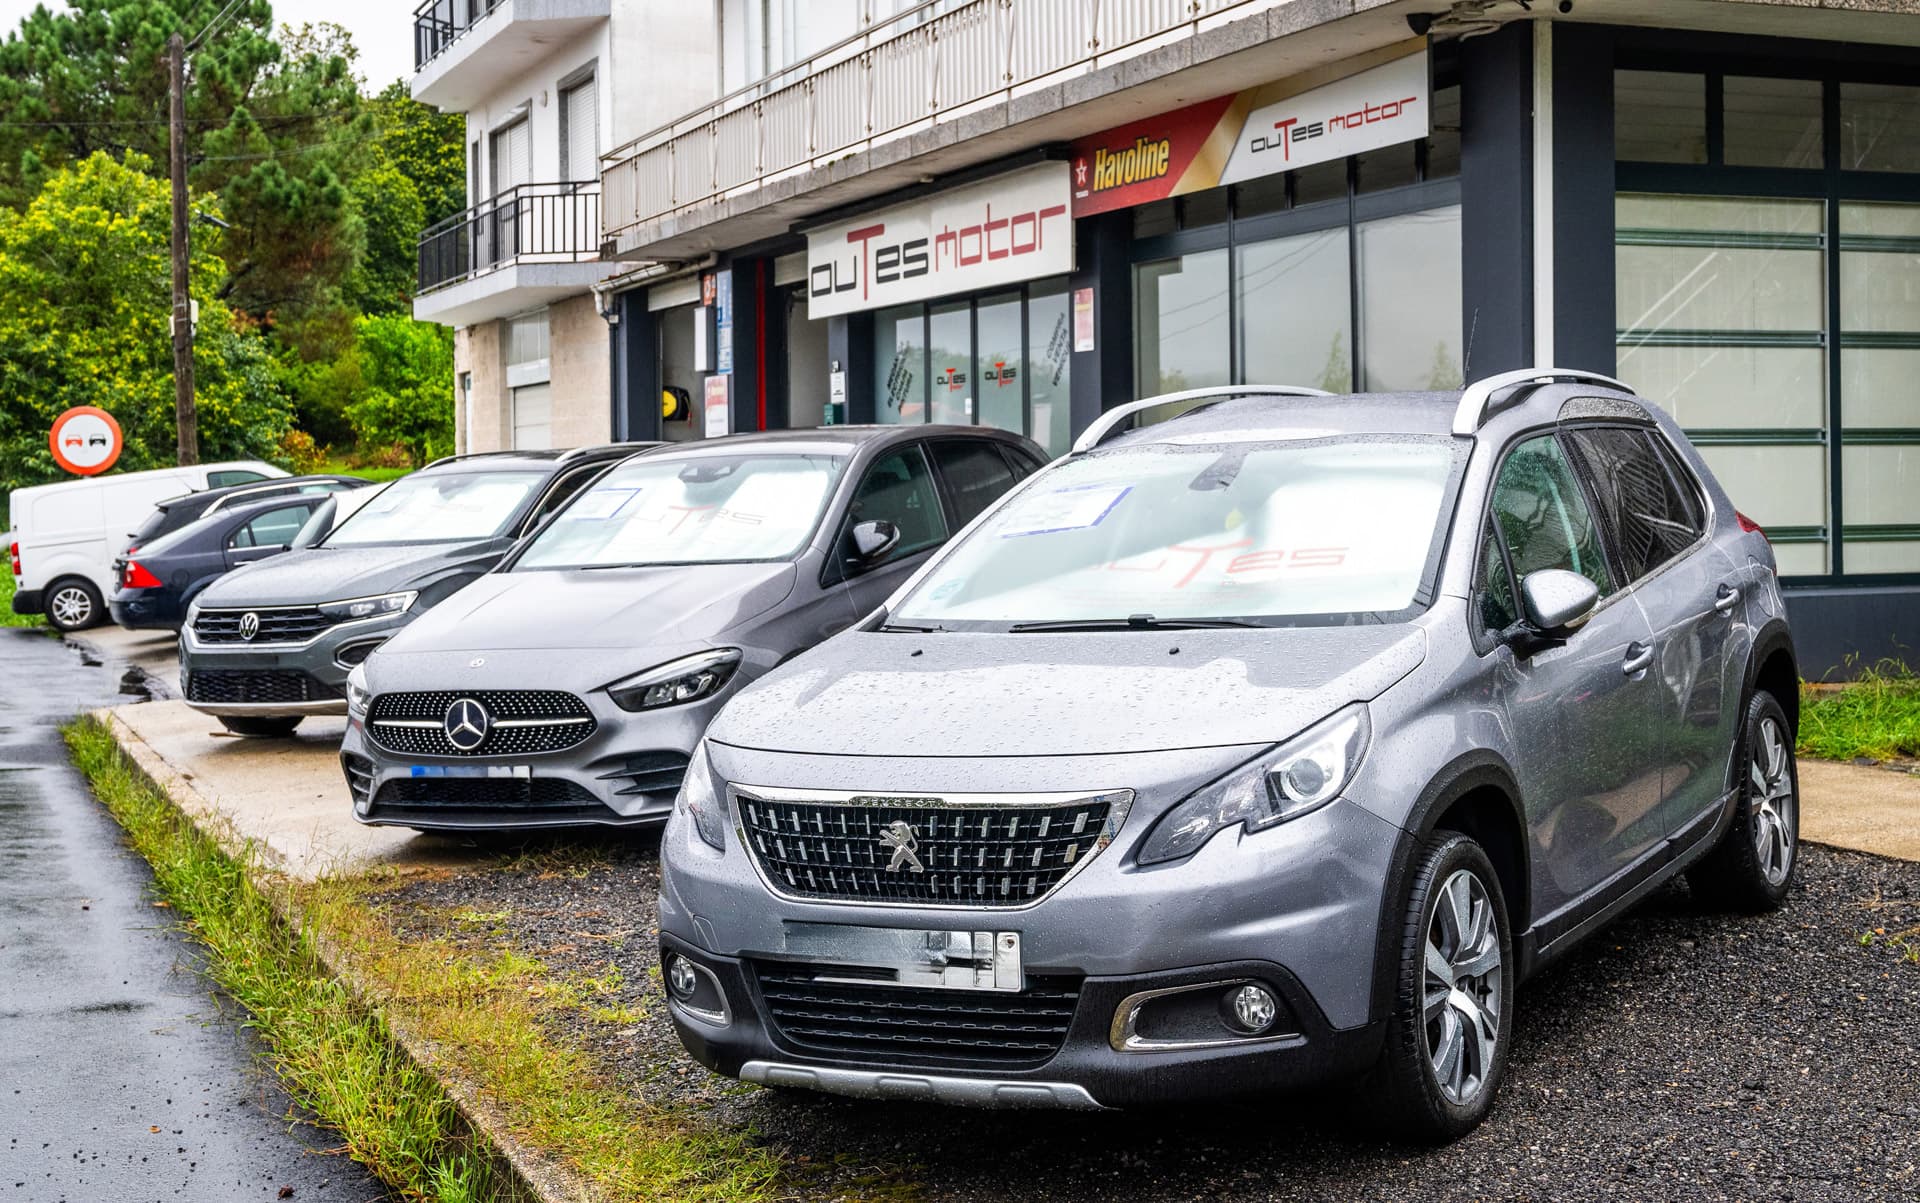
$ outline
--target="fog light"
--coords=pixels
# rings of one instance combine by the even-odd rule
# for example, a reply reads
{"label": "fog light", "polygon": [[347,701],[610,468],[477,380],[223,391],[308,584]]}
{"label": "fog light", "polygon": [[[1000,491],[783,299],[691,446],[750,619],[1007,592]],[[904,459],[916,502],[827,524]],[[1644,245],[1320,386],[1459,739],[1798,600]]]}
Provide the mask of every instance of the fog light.
{"label": "fog light", "polygon": [[1273,994],[1264,987],[1254,984],[1245,984],[1234,990],[1229,998],[1230,1009],[1237,1025],[1249,1034],[1256,1035],[1263,1033],[1272,1026],[1278,1014],[1278,1004]]}
{"label": "fog light", "polygon": [[674,996],[684,1002],[693,999],[699,984],[698,976],[692,964],[684,957],[676,956],[671,959],[667,973],[668,986]]}

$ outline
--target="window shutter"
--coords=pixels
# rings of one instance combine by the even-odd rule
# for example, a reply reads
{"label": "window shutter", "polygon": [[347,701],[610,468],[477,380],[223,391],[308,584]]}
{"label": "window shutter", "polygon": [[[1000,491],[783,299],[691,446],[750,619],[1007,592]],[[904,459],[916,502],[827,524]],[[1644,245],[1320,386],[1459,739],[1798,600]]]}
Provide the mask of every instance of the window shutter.
{"label": "window shutter", "polygon": [[590,78],[567,91],[564,101],[564,116],[567,132],[567,156],[563,165],[568,182],[592,181],[598,178],[597,161],[598,129],[597,80]]}

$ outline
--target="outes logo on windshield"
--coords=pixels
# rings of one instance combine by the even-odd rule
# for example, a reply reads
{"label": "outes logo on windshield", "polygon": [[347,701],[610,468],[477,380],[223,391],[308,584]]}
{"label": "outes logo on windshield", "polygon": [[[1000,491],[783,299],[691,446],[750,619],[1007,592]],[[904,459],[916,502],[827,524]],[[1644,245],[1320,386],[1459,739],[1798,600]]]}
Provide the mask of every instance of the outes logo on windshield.
{"label": "outes logo on windshield", "polygon": [[907,872],[919,873],[925,872],[923,866],[917,855],[918,842],[915,828],[907,822],[896,820],[883,829],[879,837],[879,843],[883,852],[890,851],[893,855],[886,871],[899,873],[904,867]]}

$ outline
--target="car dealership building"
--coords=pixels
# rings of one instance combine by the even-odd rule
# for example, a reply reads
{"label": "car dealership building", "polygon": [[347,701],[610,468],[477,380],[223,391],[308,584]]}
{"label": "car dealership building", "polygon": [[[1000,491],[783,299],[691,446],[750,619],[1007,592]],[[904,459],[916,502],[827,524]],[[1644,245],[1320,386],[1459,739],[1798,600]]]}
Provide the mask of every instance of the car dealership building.
{"label": "car dealership building", "polygon": [[[489,249],[428,280],[415,311],[459,326],[462,447],[503,447],[532,424],[515,421],[510,347],[537,324],[550,372],[572,363],[583,385],[542,394],[550,426],[597,437],[686,439],[729,431],[847,422],[988,424],[1024,432],[1057,454],[1106,407],[1160,391],[1234,383],[1296,383],[1337,391],[1443,389],[1518,366],[1553,364],[1614,374],[1677,415],[1740,506],[1774,539],[1808,675],[1920,648],[1920,5],[1908,0],[1426,0],[943,0],[896,10],[885,0],[717,0],[704,42],[680,28],[674,56],[685,97],[719,96],[599,157],[593,243],[578,229],[565,262],[600,321],[548,324],[549,299],[517,285],[542,261],[505,250],[548,245],[511,206],[488,211]],[[639,0],[545,0],[537,5],[460,0],[456,33],[426,57],[439,87],[482,52],[609,24],[624,76],[656,76],[646,39],[620,34]],[[490,131],[475,125],[470,152],[477,196]]]}

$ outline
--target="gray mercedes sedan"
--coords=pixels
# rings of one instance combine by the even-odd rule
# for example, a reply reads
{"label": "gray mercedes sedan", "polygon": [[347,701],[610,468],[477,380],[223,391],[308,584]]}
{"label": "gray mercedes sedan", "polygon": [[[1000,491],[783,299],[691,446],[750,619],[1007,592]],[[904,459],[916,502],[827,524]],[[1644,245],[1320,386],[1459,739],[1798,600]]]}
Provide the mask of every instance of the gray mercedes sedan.
{"label": "gray mercedes sedan", "polygon": [[188,705],[214,716],[237,735],[268,737],[290,735],[305,716],[345,713],[347,673],[399,629],[497,564],[515,542],[613,463],[653,444],[622,443],[555,451],[490,452],[444,459],[380,488],[358,509],[309,546],[303,529],[291,551],[230,571],[201,592],[188,610],[180,641],[182,692]]}
{"label": "gray mercedes sedan", "polygon": [[744,685],[868,614],[953,533],[1040,465],[1044,453],[1022,437],[984,427],[842,427],[731,436],[654,452],[623,462],[583,492],[502,564],[382,646],[349,677],[349,727],[340,753],[357,820],[427,829],[491,829],[659,823],[667,816],[693,750],[715,712]]}
{"label": "gray mercedes sedan", "polygon": [[1245,1094],[1336,1079],[1359,1081],[1366,1115],[1414,1139],[1451,1139],[1474,1127],[1493,1104],[1513,1038],[1515,985],[1682,871],[1698,897],[1753,910],[1781,904],[1797,854],[1796,664],[1772,551],[1668,416],[1605,377],[1536,368],[1445,394],[1341,396],[1256,386],[1201,391],[1111,410],[1060,460],[1012,491],[864,622],[735,696],[697,751],[662,841],[661,960],[674,1026],[695,1058],[723,1073],[774,1086],[985,1105],[1096,1108]]}

